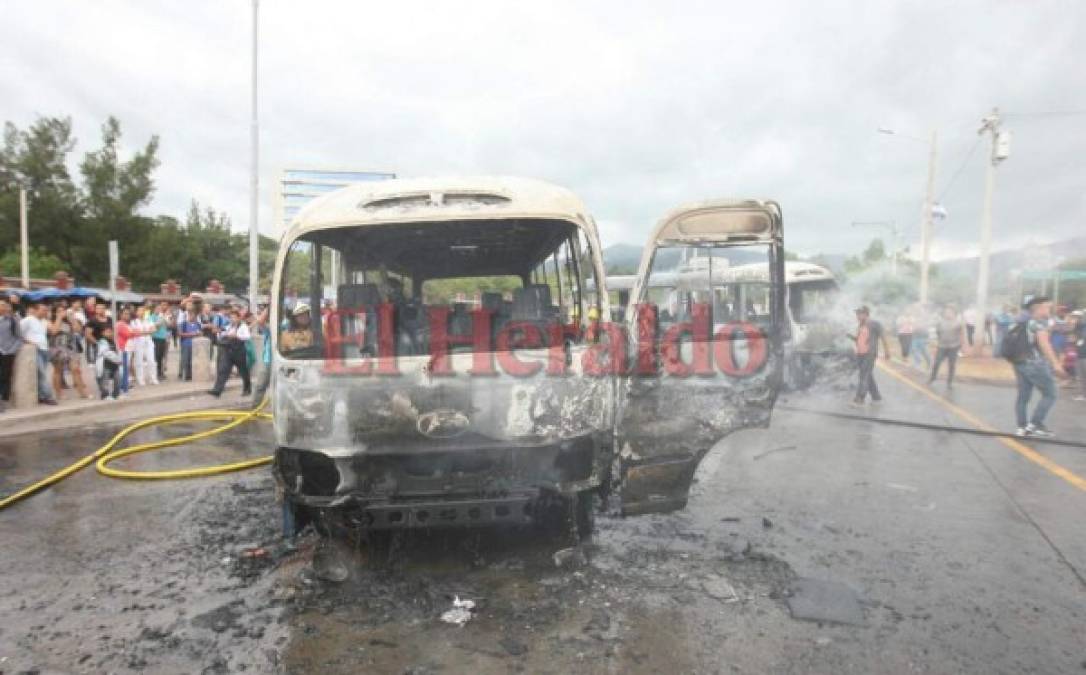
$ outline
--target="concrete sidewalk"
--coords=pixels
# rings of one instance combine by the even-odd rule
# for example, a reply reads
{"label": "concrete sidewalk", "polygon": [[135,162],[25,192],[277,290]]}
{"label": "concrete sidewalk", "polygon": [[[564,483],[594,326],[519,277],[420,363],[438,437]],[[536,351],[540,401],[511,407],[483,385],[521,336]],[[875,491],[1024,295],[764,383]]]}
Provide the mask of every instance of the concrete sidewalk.
{"label": "concrete sidewalk", "polygon": [[185,382],[167,381],[161,384],[133,388],[128,395],[117,400],[83,399],[73,390],[64,390],[67,397],[60,400],[56,406],[41,405],[23,409],[8,409],[0,415],[0,437],[51,429],[51,430],[181,412],[207,409],[247,407],[250,397],[239,397],[241,381],[235,376],[229,380],[222,397],[218,399],[206,393],[210,386],[207,382]]}
{"label": "concrete sidewalk", "polygon": [[[252,404],[248,397],[237,397],[241,387],[240,377],[235,374],[229,379],[221,400],[205,393],[213,386],[214,365],[208,355],[209,343],[205,340],[198,348],[194,345],[194,379],[186,383],[177,379],[179,350],[171,347],[167,352],[165,370],[168,378],[157,385],[132,386],[128,395],[116,401],[100,399],[92,368],[84,359],[80,359],[84,381],[92,398],[82,399],[76,389],[69,388],[57,393],[58,406],[35,403],[25,407],[17,407],[9,404],[5,412],[0,413],[0,437],[18,434],[135,419],[184,411],[229,408],[247,408]],[[253,372],[253,382],[257,381],[259,373]],[[196,358],[202,360],[196,368]],[[33,392],[33,383],[28,386]]]}
{"label": "concrete sidewalk", "polygon": [[[1010,362],[1002,358],[991,356],[991,346],[984,346],[978,354],[973,347],[964,348],[956,363],[955,379],[963,382],[1015,386],[1015,377],[1013,367]],[[894,344],[894,363],[914,373],[920,373],[920,369],[915,368],[912,364],[912,358],[902,361],[900,352]],[[946,379],[948,367],[945,362],[941,367],[939,375],[940,379]],[[929,345],[930,360],[934,363],[935,353],[934,346]],[[924,369],[923,376],[930,376],[930,370]]]}

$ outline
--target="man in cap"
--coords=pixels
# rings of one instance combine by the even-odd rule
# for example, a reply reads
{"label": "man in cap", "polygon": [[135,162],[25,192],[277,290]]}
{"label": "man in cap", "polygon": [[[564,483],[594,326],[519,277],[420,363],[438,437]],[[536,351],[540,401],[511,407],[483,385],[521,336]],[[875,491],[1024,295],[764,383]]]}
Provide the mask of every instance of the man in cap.
{"label": "man in cap", "polygon": [[[1024,307],[1027,316],[1025,329],[1029,347],[1023,357],[1013,363],[1017,386],[1017,395],[1015,408],[1017,421],[1017,435],[1024,436],[1050,437],[1054,435],[1044,424],[1044,420],[1055,402],[1057,393],[1054,375],[1066,377],[1050,339],[1052,301],[1044,296],[1037,296],[1028,300]],[[1035,388],[1041,393],[1041,398],[1030,417],[1028,408],[1030,399]]]}
{"label": "man in cap", "polygon": [[280,337],[280,346],[282,351],[287,352],[310,347],[313,343],[313,333],[311,323],[311,314],[309,305],[305,303],[298,303],[291,312],[288,328]]}
{"label": "man in cap", "polygon": [[860,406],[864,404],[869,393],[873,402],[881,401],[881,396],[873,374],[878,354],[878,346],[881,341],[886,359],[891,358],[891,353],[884,329],[880,323],[870,318],[870,309],[864,305],[855,309],[858,324],[856,334],[848,336],[854,340],[858,369],[858,381],[856,393],[851,405]]}

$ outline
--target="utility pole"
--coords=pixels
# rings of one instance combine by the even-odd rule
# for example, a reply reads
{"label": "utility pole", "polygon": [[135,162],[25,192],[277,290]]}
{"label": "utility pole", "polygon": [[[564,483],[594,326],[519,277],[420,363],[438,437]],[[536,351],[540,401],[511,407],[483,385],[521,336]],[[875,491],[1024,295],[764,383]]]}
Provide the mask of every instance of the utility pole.
{"label": "utility pole", "polygon": [[931,134],[927,185],[921,224],[921,266],[919,296],[919,302],[923,305],[927,304],[929,295],[930,249],[933,233],[933,212],[935,204],[935,184],[938,153],[937,131],[933,130]]}
{"label": "utility pole", "polygon": [[258,109],[257,105],[258,41],[258,8],[259,0],[252,0],[252,52],[251,75],[250,180],[249,237],[249,296],[250,310],[255,312],[257,305],[257,297],[259,290],[259,268],[258,187]]}
{"label": "utility pole", "polygon": [[889,128],[880,127],[876,130],[882,134],[896,136],[922,143],[927,142],[929,146],[929,157],[927,182],[921,220],[921,266],[919,296],[919,303],[927,304],[929,292],[930,264],[930,249],[933,236],[933,212],[935,205],[935,188],[936,170],[938,159],[938,143],[937,130],[932,130],[929,142],[919,137],[901,133]]}
{"label": "utility pole", "polygon": [[986,167],[984,200],[980,236],[980,251],[976,303],[976,310],[981,320],[987,315],[989,299],[990,254],[992,230],[992,204],[994,189],[995,167],[1009,155],[1009,133],[1000,129],[1001,120],[998,108],[993,108],[992,113],[982,119],[978,134],[990,133],[991,151]]}
{"label": "utility pole", "polygon": [[20,188],[19,195],[20,232],[21,250],[21,275],[22,287],[26,289],[30,289],[29,258],[29,244],[28,229],[27,206],[27,194],[25,188]]}

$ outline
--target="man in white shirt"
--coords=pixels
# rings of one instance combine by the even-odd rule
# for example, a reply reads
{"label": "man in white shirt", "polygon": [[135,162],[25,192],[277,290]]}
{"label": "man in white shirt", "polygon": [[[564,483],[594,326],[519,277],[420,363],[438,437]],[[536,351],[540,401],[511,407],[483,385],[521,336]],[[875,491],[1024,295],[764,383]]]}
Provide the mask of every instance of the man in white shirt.
{"label": "man in white shirt", "polygon": [[26,317],[20,322],[20,332],[25,342],[32,345],[36,348],[37,363],[38,395],[39,403],[50,405],[57,405],[48,374],[49,357],[48,346],[48,325],[46,321],[47,307],[42,303],[36,302],[31,304]]}
{"label": "man in white shirt", "polygon": [[229,313],[229,324],[216,335],[217,344],[222,351],[222,355],[218,362],[218,369],[215,385],[208,393],[216,397],[220,396],[234,367],[237,368],[243,383],[243,396],[251,396],[251,383],[247,355],[247,345],[252,336],[248,325],[241,321],[240,310],[232,309]]}
{"label": "man in white shirt", "polygon": [[973,307],[968,307],[963,313],[963,317],[966,330],[966,337],[970,347],[974,346],[975,333],[978,320],[978,311]]}

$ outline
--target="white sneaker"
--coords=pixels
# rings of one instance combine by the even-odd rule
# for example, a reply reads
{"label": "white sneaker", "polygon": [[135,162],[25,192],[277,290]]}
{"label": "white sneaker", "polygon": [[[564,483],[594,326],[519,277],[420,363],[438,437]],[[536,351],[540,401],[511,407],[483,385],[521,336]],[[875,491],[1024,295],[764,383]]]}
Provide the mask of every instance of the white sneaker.
{"label": "white sneaker", "polygon": [[1026,427],[1018,427],[1016,430],[1015,435],[1021,437],[1025,437],[1029,435],[1029,429]]}
{"label": "white sneaker", "polygon": [[1086,396],[1081,395],[1077,395],[1072,398],[1073,401],[1081,402],[1086,401]]}
{"label": "white sneaker", "polygon": [[1030,435],[1040,437],[1053,437],[1055,434],[1042,425],[1029,424],[1026,429],[1029,436]]}

